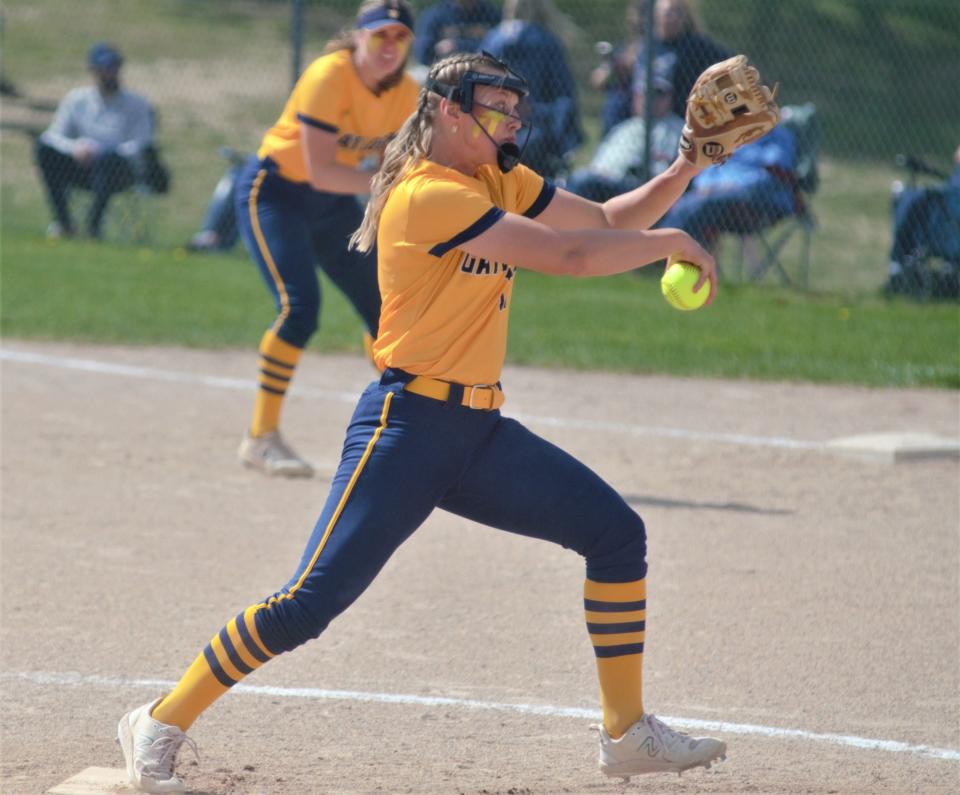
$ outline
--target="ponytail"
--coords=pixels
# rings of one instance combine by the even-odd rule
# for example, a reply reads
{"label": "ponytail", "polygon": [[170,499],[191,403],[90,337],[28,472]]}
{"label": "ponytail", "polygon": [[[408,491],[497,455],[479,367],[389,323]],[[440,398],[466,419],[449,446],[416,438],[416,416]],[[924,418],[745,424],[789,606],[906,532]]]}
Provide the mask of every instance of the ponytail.
{"label": "ponytail", "polygon": [[385,149],[382,164],[372,180],[370,194],[362,223],[350,238],[349,246],[364,252],[370,251],[375,243],[380,217],[390,191],[398,184],[413,164],[428,154],[432,138],[432,112],[427,112],[424,107],[427,103],[427,93],[425,89],[420,94],[417,110],[408,117],[398,132]]}

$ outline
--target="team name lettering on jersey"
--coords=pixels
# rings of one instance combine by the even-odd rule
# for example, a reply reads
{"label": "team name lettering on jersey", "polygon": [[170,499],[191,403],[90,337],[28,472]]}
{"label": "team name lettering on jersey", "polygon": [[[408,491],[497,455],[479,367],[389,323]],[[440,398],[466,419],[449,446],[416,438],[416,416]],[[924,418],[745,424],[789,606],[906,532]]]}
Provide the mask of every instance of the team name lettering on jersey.
{"label": "team name lettering on jersey", "polygon": [[469,274],[479,276],[503,274],[504,278],[508,280],[513,278],[515,268],[507,264],[494,261],[492,262],[484,258],[477,258],[465,253],[462,256],[460,264],[460,271]]}
{"label": "team name lettering on jersey", "polygon": [[391,134],[372,138],[368,138],[354,134],[344,134],[339,137],[337,141],[338,145],[346,149],[358,151],[382,151],[395,136],[395,134]]}

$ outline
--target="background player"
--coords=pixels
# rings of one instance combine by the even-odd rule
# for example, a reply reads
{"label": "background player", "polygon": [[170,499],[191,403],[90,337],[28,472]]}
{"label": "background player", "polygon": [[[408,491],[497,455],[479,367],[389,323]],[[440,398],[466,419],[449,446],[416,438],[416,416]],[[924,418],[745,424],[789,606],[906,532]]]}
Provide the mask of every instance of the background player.
{"label": "background player", "polygon": [[498,412],[505,398],[499,383],[517,266],[546,273],[593,277],[614,274],[676,254],[702,268],[699,284],[715,296],[715,261],[686,233],[671,228],[648,231],[702,169],[681,156],[660,176],[601,205],[556,189],[518,162],[517,136],[526,83],[489,55],[456,55],[434,64],[414,113],[388,148],[355,243],[369,251],[377,238],[383,310],[373,356],[385,373],[362,394],[347,431],[341,462],[326,502],[295,573],[284,588],[229,620],[195,659],[172,692],[123,716],[117,729],[131,780],[147,791],[183,791],[173,772],[176,754],[193,722],[211,703],[264,662],[317,636],[366,589],[392,554],[437,507],[506,531],[552,541],[579,552],[587,561],[584,597],[587,625],[596,656],[603,712],[599,765],[606,774],[620,776],[707,766],[727,751],[723,741],[679,735],[643,709],[641,680],[646,608],[645,526],[640,518],[610,486],[580,462]]}
{"label": "background player", "polygon": [[304,347],[317,328],[321,297],[317,263],[344,293],[365,322],[371,338],[376,335],[380,307],[375,254],[348,250],[348,234],[359,225],[363,212],[355,196],[369,193],[371,173],[378,165],[386,144],[415,107],[418,85],[404,71],[413,37],[414,16],[407,0],[368,0],[359,7],[355,28],[346,31],[326,45],[326,54],[310,64],[298,82],[277,122],[266,134],[256,155],[249,159],[239,179],[237,191],[237,223],[244,242],[274,298],[279,317],[261,339],[258,387],[251,424],[239,448],[239,457],[245,464],[275,475],[310,476],[314,469],[289,447],[278,431],[283,401]]}

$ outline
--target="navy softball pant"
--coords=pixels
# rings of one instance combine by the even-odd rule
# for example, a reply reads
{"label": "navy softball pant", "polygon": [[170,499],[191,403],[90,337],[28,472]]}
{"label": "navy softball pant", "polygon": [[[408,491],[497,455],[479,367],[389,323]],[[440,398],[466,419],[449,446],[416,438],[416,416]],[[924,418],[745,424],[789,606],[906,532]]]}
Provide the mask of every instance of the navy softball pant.
{"label": "navy softball pant", "polygon": [[373,383],[363,392],[347,431],[340,464],[327,499],[294,576],[283,589],[265,601],[255,613],[256,630],[270,653],[286,652],[317,636],[367,588],[395,550],[422,524],[436,507],[499,529],[560,544],[586,558],[586,577],[597,582],[631,582],[645,577],[645,529],[642,520],[608,484],[576,459],[497,411],[481,411],[403,391],[408,376],[388,369],[379,383]]}
{"label": "navy softball pant", "polygon": [[254,155],[248,159],[239,177],[236,200],[237,229],[273,296],[279,317],[274,332],[287,343],[303,349],[317,328],[321,301],[321,286],[315,269],[317,264],[346,296],[363,320],[372,336],[377,334],[381,301],[377,280],[376,249],[366,253],[348,249],[349,237],[362,221],[363,212],[355,196],[319,192],[304,183],[294,183],[278,175],[276,164],[269,158],[261,160]]}

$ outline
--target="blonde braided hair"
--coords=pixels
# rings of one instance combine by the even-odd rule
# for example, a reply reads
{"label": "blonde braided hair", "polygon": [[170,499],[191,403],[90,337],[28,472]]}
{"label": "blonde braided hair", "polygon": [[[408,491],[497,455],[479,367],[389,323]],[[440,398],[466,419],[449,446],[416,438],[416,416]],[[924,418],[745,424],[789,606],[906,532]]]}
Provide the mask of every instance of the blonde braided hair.
{"label": "blonde braided hair", "polygon": [[[350,247],[367,253],[375,244],[380,218],[390,192],[419,161],[429,156],[432,144],[434,118],[442,97],[424,87],[420,92],[415,112],[409,116],[385,150],[382,165],[372,180],[370,194],[362,223],[350,238]],[[446,85],[458,85],[462,76],[469,71],[487,71],[496,74],[502,72],[502,67],[495,61],[480,53],[461,53],[449,56],[435,63],[429,71],[427,81],[435,80]]]}

